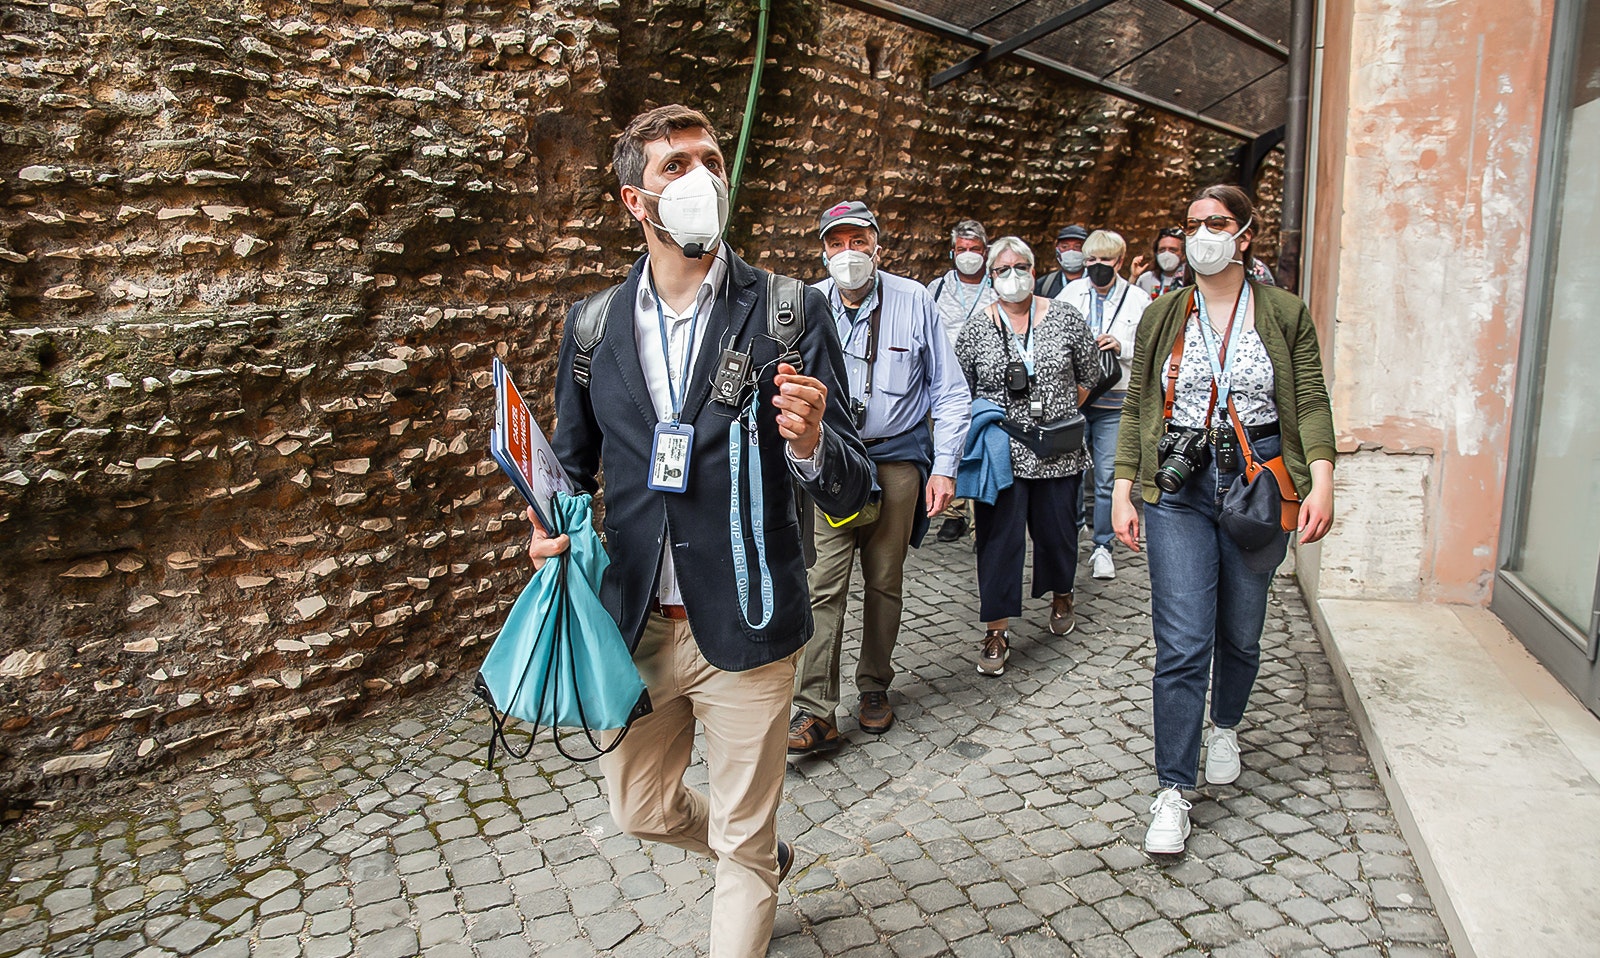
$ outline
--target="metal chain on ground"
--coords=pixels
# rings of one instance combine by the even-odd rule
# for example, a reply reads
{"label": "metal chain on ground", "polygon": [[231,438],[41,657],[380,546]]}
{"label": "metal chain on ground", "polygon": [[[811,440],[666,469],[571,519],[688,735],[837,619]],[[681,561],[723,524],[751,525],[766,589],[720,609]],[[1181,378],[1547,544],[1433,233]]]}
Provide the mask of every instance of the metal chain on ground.
{"label": "metal chain on ground", "polygon": [[[293,843],[351,807],[362,798],[396,774],[411,769],[416,756],[470,710],[482,704],[476,697],[470,697],[457,712],[439,725],[427,739],[416,745],[393,767],[344,801],[286,837],[275,842],[252,857],[187,888],[173,899],[161,901],[159,895],[139,911],[131,914],[105,929],[85,934],[81,940],[56,946],[43,954],[45,958],[67,958],[73,954],[88,955],[93,946],[125,930],[135,924],[173,911],[223,879],[238,876],[272,853]],[[406,794],[414,785],[398,793],[394,797]]]}

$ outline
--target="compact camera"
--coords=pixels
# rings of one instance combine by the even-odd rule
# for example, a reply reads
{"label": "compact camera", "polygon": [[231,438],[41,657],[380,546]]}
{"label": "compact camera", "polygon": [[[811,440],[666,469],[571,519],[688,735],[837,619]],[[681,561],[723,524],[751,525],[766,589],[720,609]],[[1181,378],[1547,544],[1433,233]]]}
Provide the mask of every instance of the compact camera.
{"label": "compact camera", "polygon": [[1209,462],[1210,452],[1207,435],[1202,431],[1169,431],[1162,436],[1157,447],[1159,466],[1155,478],[1156,485],[1165,493],[1176,493],[1196,473],[1204,469]]}
{"label": "compact camera", "polygon": [[1014,361],[1007,364],[1005,371],[1005,382],[1008,392],[1015,394],[1025,393],[1030,389],[1031,379],[1025,363],[1020,361]]}
{"label": "compact camera", "polygon": [[858,398],[852,398],[850,405],[850,411],[855,427],[859,430],[863,428],[867,417],[867,404]]}

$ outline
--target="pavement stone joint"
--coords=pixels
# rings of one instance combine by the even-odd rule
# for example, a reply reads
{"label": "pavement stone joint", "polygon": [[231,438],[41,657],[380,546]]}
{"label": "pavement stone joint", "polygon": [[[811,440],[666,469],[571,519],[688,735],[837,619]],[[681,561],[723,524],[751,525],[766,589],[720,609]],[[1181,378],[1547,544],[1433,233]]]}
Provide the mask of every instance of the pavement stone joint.
{"label": "pavement stone joint", "polygon": [[[1034,600],[1012,625],[1013,656],[1000,679],[976,673],[977,607],[970,540],[915,549],[908,562],[904,622],[891,698],[898,721],[885,736],[862,734],[849,714],[854,656],[847,635],[840,752],[791,762],[779,824],[798,856],[781,896],[771,955],[783,958],[918,958],[922,956],[1127,958],[1305,956],[1435,958],[1451,950],[1291,579],[1276,579],[1263,644],[1262,671],[1240,735],[1244,771],[1236,783],[1199,790],[1187,854],[1157,861],[1140,849],[1156,778],[1151,767],[1149,593],[1143,558],[1120,553],[1116,580],[1079,579],[1077,632],[1061,639],[1047,634],[1048,600]],[[318,958],[669,956],[704,954],[713,875],[710,861],[622,835],[611,820],[595,765],[572,765],[542,741],[530,757],[484,768],[487,714],[476,707],[419,750],[468,695],[463,684],[437,690],[264,761],[193,772],[177,785],[37,814],[0,834],[0,956]],[[366,793],[315,831],[239,870],[232,864],[249,860],[365,789]],[[120,927],[152,902],[158,907],[215,878],[178,908]],[[70,947],[85,935],[116,929],[87,951]],[[415,749],[417,764],[371,787]],[[695,763],[687,779],[704,786],[705,767]]]}

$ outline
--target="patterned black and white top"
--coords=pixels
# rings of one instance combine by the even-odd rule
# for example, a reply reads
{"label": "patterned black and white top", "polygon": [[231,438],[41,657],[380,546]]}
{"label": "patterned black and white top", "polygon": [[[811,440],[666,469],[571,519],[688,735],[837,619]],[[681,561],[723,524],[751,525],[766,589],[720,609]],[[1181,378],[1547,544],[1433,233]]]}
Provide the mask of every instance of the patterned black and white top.
{"label": "patterned black and white top", "polygon": [[[1242,423],[1249,427],[1275,422],[1278,418],[1274,397],[1274,367],[1255,327],[1251,325],[1238,337],[1237,352],[1225,377],[1231,384],[1231,397]],[[1172,420],[1175,425],[1186,427],[1205,427],[1213,370],[1206,354],[1207,347],[1200,326],[1199,312],[1192,312],[1185,326],[1184,347],[1175,395]],[[1213,416],[1213,425],[1225,424],[1227,412],[1223,409]],[[1219,331],[1214,338],[1220,343],[1221,335]]]}
{"label": "patterned black and white top", "polygon": [[[1065,302],[1051,300],[1042,315],[1035,318],[1033,353],[1035,373],[1031,398],[1042,398],[1044,409],[1040,422],[1049,422],[1077,412],[1077,387],[1093,387],[1100,375],[1098,353],[1082,313]],[[1013,398],[1005,386],[1005,367],[1019,358],[1007,324],[1003,329],[994,317],[999,305],[968,323],[955,346],[957,357],[975,398],[989,399],[1007,410],[1007,418],[1020,422],[1031,421],[1029,396]],[[1013,476],[1024,479],[1057,478],[1080,473],[1091,465],[1086,448],[1042,460],[1014,438],[1010,441]]]}

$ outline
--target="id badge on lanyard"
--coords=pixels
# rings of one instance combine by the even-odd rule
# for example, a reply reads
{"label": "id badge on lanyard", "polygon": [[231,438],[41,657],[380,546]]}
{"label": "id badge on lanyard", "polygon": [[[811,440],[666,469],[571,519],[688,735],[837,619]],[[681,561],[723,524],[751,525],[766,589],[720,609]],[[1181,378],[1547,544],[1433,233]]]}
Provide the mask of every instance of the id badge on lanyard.
{"label": "id badge on lanyard", "polygon": [[687,488],[694,431],[692,425],[685,423],[658,422],[654,431],[650,470],[647,487],[653,490],[676,493],[685,492]]}
{"label": "id badge on lanyard", "polygon": [[674,388],[671,372],[671,357],[666,328],[666,322],[659,295],[655,295],[663,359],[667,369],[667,383],[673,418],[670,422],[658,422],[655,426],[646,488],[662,492],[683,493],[688,487],[694,431],[692,424],[680,422],[686,396],[692,363],[699,308],[698,303],[691,317],[688,341],[685,346],[683,366],[678,388]]}

